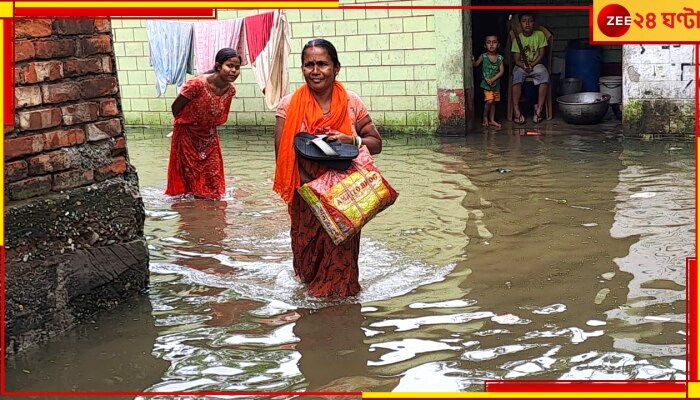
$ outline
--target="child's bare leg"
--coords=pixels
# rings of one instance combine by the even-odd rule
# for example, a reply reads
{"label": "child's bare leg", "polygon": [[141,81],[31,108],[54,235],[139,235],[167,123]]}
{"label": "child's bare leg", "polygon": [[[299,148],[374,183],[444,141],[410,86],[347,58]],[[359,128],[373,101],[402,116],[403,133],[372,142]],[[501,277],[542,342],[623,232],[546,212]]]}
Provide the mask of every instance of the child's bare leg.
{"label": "child's bare leg", "polygon": [[520,116],[522,115],[521,111],[519,107],[519,103],[522,91],[522,84],[514,84],[512,87],[512,98],[507,100],[512,102],[514,113],[514,119],[516,119]]}
{"label": "child's bare leg", "polygon": [[482,125],[486,128],[489,124],[489,118],[491,107],[492,109],[493,101],[489,100],[485,102]]}
{"label": "child's bare leg", "polygon": [[491,107],[490,112],[490,114],[489,125],[497,127],[501,127],[501,124],[497,123],[495,120],[495,115],[496,103],[494,102]]}

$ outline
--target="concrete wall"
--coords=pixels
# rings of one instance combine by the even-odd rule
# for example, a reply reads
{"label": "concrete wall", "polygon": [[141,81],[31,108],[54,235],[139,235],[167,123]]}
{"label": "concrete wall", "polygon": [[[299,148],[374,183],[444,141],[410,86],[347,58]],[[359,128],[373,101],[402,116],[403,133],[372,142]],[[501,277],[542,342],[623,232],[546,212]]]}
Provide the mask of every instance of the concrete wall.
{"label": "concrete wall", "polygon": [[626,136],[645,136],[651,134],[674,135],[694,135],[695,115],[695,89],[698,83],[694,81],[695,73],[695,48],[691,45],[624,45],[623,50],[623,99],[624,107],[623,126]]}
{"label": "concrete wall", "polygon": [[[441,120],[455,122],[464,130],[464,68],[462,60],[462,27],[461,10],[397,9],[352,10],[287,10],[292,32],[290,62],[290,90],[295,90],[303,81],[300,65],[300,51],[306,42],[315,37],[325,37],[337,47],[342,67],[339,78],[348,88],[357,92],[367,104],[376,123],[386,130],[400,130],[426,132],[435,132]],[[112,26],[115,39],[115,50],[125,121],[131,125],[171,125],[173,120],[169,107],[177,94],[171,86],[163,97],[155,97],[155,75],[149,64],[149,50],[144,20],[114,20]],[[231,127],[272,127],[274,123],[274,112],[266,109],[260,91],[255,83],[252,71],[249,66],[242,68],[242,74],[237,83],[238,94],[233,102],[227,125]],[[460,0],[440,1],[434,0],[406,1],[342,0],[341,5],[378,5],[462,5]],[[270,10],[220,10],[219,19],[238,18]],[[439,112],[439,92],[443,94],[444,111]]]}
{"label": "concrete wall", "polygon": [[33,344],[44,341],[90,315],[142,290],[148,282],[148,254],[143,232],[144,212],[135,172],[128,162],[120,104],[109,20],[17,20],[15,28],[15,126],[4,131],[6,269],[5,284],[6,356]]}

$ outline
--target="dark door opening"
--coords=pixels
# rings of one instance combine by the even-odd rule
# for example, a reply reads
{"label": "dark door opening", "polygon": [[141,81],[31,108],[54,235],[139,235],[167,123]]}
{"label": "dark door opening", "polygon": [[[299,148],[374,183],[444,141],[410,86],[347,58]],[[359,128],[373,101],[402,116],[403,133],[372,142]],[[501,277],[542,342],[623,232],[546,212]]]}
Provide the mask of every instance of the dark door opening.
{"label": "dark door opening", "polygon": [[[486,52],[485,46],[485,39],[487,35],[494,34],[498,36],[499,42],[499,47],[498,52],[505,57],[507,57],[509,49],[505,49],[507,40],[508,30],[508,16],[515,12],[508,10],[472,10],[472,47],[475,60],[482,54]],[[480,86],[482,79],[482,75],[481,66],[474,68],[474,108],[476,121],[481,121],[484,109],[484,97],[483,90]],[[505,74],[500,80],[500,85],[501,101],[497,104],[496,111],[496,117],[501,120],[505,119],[507,108],[507,86],[509,70],[507,65],[505,65]]]}

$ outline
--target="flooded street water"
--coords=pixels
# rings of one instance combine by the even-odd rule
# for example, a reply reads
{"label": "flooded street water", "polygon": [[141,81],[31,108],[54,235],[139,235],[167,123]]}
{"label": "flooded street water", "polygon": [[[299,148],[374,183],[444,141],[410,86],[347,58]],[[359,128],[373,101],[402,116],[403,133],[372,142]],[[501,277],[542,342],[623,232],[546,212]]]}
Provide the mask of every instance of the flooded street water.
{"label": "flooded street water", "polygon": [[612,133],[591,133],[581,129],[525,137],[505,129],[496,133],[470,135],[466,138],[388,137],[377,165],[400,194],[398,201],[363,229],[360,256],[361,295],[342,304],[311,299],[293,276],[287,208],[271,188],[274,170],[272,134],[225,133],[222,139],[228,194],[221,202],[164,197],[169,144],[164,132],[134,130],[127,135],[130,158],[138,173],[147,216],[145,228],[151,255],[151,287],[144,296],[99,317],[50,344],[7,361],[7,391],[415,391],[427,392],[482,391],[485,379],[635,379],[686,380],[685,257],[695,255],[695,143],[623,141]]}

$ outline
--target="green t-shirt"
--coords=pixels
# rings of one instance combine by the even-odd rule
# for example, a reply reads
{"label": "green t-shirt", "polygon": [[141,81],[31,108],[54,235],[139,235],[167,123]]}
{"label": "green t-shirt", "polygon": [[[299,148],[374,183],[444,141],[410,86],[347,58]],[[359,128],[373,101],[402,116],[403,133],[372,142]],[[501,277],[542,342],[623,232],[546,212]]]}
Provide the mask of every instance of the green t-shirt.
{"label": "green t-shirt", "polygon": [[[532,61],[536,57],[538,50],[547,46],[548,45],[547,40],[544,34],[541,30],[534,30],[530,36],[526,36],[522,33],[519,34],[520,39],[525,53],[528,59],[528,61]],[[513,40],[511,50],[514,53],[520,53],[517,40]]]}
{"label": "green t-shirt", "polygon": [[487,90],[500,91],[500,79],[496,81],[494,85],[489,85],[486,81],[486,79],[493,78],[499,71],[499,67],[504,61],[504,57],[498,53],[495,63],[491,61],[487,53],[482,53],[482,70],[483,78],[481,82],[481,88]]}

